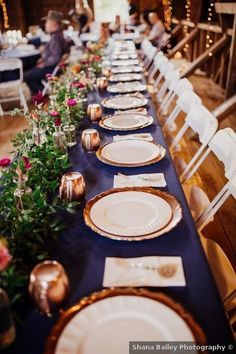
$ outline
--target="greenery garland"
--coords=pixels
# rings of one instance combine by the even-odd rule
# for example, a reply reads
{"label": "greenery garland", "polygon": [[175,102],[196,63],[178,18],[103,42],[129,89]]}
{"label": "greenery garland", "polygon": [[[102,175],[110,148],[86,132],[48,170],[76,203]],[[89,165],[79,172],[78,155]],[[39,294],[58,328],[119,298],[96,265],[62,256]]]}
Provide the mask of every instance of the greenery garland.
{"label": "greenery garland", "polygon": [[[81,61],[66,68],[62,67],[62,75],[58,78],[51,75],[47,76],[50,87],[50,96],[48,101],[40,92],[32,99],[35,107],[27,116],[30,128],[18,134],[13,142],[16,156],[13,162],[6,158],[0,161],[1,170],[0,187],[0,233],[4,239],[0,238],[0,285],[8,294],[12,305],[16,311],[21,307],[27,307],[29,275],[33,267],[40,261],[51,258],[47,246],[58,238],[62,229],[66,227],[60,215],[62,210],[72,213],[76,212],[76,203],[62,201],[58,198],[57,193],[61,177],[71,166],[67,153],[60,150],[54,145],[52,135],[55,125],[62,124],[73,124],[77,127],[85,114],[84,103],[88,92],[91,88],[92,84],[83,69],[92,67],[97,76],[101,70],[100,63],[101,59],[96,48],[96,53],[87,52]],[[27,176],[27,185],[33,192],[21,196],[22,208],[18,207],[14,193],[16,189],[16,183],[20,173]],[[32,132],[35,128],[44,130],[46,138],[44,143],[35,145],[32,139]],[[14,115],[21,113],[19,110],[15,110]],[[1,260],[3,264],[1,269]]]}

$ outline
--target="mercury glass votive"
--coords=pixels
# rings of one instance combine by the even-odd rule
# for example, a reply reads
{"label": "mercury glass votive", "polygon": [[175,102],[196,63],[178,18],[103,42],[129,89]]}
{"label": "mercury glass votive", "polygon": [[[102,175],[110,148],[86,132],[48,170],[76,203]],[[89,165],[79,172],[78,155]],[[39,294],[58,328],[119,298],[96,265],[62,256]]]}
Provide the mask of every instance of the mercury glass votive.
{"label": "mercury glass votive", "polygon": [[100,105],[98,104],[89,104],[87,110],[87,114],[88,116],[92,122],[98,122],[102,117],[102,109]]}

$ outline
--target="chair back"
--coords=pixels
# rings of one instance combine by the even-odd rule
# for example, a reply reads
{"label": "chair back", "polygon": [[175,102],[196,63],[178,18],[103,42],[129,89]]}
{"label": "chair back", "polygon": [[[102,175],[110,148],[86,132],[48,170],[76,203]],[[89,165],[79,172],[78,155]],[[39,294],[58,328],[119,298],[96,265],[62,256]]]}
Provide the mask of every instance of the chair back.
{"label": "chair back", "polygon": [[190,111],[187,115],[185,119],[185,121],[191,129],[199,135],[199,140],[201,143],[206,145],[208,143],[215,133],[217,131],[218,123],[217,119],[202,105],[195,105]]}
{"label": "chair back", "polygon": [[171,91],[174,91],[175,94],[179,96],[183,93],[187,91],[193,91],[193,87],[191,83],[188,79],[184,78],[179,80],[177,81],[179,82],[175,82],[171,83],[170,88]]}
{"label": "chair back", "polygon": [[182,110],[186,113],[188,113],[191,109],[193,107],[202,103],[202,101],[200,97],[192,91],[185,91],[187,92],[183,92],[179,97],[177,101],[177,104],[180,108]]}
{"label": "chair back", "polygon": [[19,76],[21,83],[23,80],[23,67],[22,62],[20,59],[14,58],[9,58],[7,59],[0,59],[0,72],[9,71],[7,70],[11,71],[19,69],[20,74]]}
{"label": "chair back", "polygon": [[233,129],[229,128],[224,128],[226,129],[222,129],[217,132],[209,143],[209,147],[211,151],[215,154],[219,161],[220,161],[224,164],[225,172],[225,176],[229,179],[236,170],[236,134]]}
{"label": "chair back", "polygon": [[168,84],[168,86],[169,88],[171,84],[174,83],[178,82],[180,78],[180,74],[178,70],[174,69],[169,71],[165,74],[165,79]]}

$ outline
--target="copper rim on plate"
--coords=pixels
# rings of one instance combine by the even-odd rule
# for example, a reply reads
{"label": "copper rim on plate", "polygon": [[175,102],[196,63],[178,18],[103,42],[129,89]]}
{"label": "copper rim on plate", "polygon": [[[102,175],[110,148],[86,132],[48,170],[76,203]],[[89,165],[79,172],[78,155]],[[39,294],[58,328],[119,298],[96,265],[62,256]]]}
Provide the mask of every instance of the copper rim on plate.
{"label": "copper rim on plate", "polygon": [[202,329],[196,322],[190,313],[188,313],[182,305],[176,302],[171,298],[163,293],[157,292],[153,292],[143,288],[112,288],[110,289],[105,289],[99,292],[93,293],[90,295],[81,299],[78,303],[62,313],[57,323],[53,328],[47,340],[44,354],[55,354],[56,347],[59,339],[63,331],[67,325],[77,313],[84,309],[90,305],[107,298],[118,296],[130,296],[145,297],[156,301],[161,303],[165,305],[177,313],[185,322],[191,331],[195,340],[196,344],[200,344],[203,345],[206,341],[206,337]]}
{"label": "copper rim on plate", "polygon": [[[150,187],[125,187],[121,188],[113,188],[103,192],[93,198],[87,203],[83,213],[84,218],[86,225],[99,235],[120,241],[138,241],[150,239],[160,236],[170,231],[179,223],[182,218],[182,209],[176,198],[170,194]],[[94,204],[99,200],[104,197],[113,193],[122,192],[125,191],[139,191],[153,194],[164,199],[170,206],[172,210],[172,217],[168,224],[162,228],[153,233],[140,236],[121,236],[112,234],[100,229],[95,225],[91,219],[90,215],[90,211]]]}
{"label": "copper rim on plate", "polygon": [[[105,121],[107,121],[105,120],[114,116],[118,116],[122,115],[122,113],[118,113],[113,115],[108,115],[102,118],[99,122],[99,124],[102,128],[113,131],[129,131],[141,129],[146,127],[152,124],[153,122],[153,118],[152,116],[148,116],[144,114],[139,113],[137,112],[138,115],[143,115],[148,117],[148,121],[144,124],[138,127],[126,128],[114,128],[106,126]],[[132,113],[135,114],[135,113],[136,112]]]}
{"label": "copper rim on plate", "polygon": [[[150,142],[148,143],[153,144],[159,147],[160,152],[159,155],[152,159],[151,160],[140,163],[117,163],[113,161],[107,159],[103,156],[102,155],[102,151],[104,147],[110,144],[117,143],[118,141],[117,142],[113,141],[113,142],[108,143],[100,147],[99,148],[96,152],[96,157],[102,162],[109,165],[119,167],[140,167],[150,165],[158,162],[164,158],[166,153],[166,151],[164,147],[154,142]],[[134,139],[130,139],[133,141],[134,141]]]}

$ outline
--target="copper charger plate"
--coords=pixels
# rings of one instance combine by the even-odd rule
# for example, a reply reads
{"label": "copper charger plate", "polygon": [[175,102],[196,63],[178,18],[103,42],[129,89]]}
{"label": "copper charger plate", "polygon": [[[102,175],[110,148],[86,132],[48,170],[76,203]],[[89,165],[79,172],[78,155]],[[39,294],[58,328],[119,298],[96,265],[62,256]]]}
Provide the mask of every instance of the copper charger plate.
{"label": "copper charger plate", "polygon": [[[151,125],[153,122],[154,121],[152,116],[148,116],[148,121],[144,124],[140,126],[136,127],[126,128],[114,128],[107,126],[106,127],[105,120],[114,116],[119,116],[123,114],[121,113],[117,113],[113,115],[108,115],[103,117],[99,122],[99,125],[103,128],[107,130],[116,131],[129,131],[141,129]],[[138,115],[142,115],[146,116],[146,114],[139,113],[137,112]]]}
{"label": "copper charger plate", "polygon": [[109,289],[105,289],[99,292],[95,293],[81,299],[78,303],[62,313],[57,323],[53,328],[47,340],[44,354],[55,354],[57,343],[61,334],[66,326],[75,315],[90,305],[107,298],[118,296],[130,296],[145,297],[154,300],[163,304],[171,309],[177,313],[185,322],[191,331],[195,340],[196,344],[202,345],[206,343],[206,337],[203,331],[193,318],[191,314],[186,311],[183,306],[176,302],[171,298],[163,293],[157,292],[156,293],[143,288],[111,288]]}
{"label": "copper charger plate", "polygon": [[[168,193],[155,188],[147,187],[124,187],[122,188],[113,188],[103,192],[93,198],[87,203],[83,213],[84,218],[86,225],[99,235],[112,239],[120,241],[140,241],[155,238],[164,234],[170,231],[179,223],[182,218],[182,209],[179,203],[175,197]],[[172,216],[170,220],[163,228],[156,231],[152,233],[139,236],[122,236],[106,232],[95,225],[91,219],[90,215],[90,211],[93,206],[97,201],[110,194],[125,191],[139,191],[153,194],[161,198],[167,202],[170,206],[172,211]]]}

